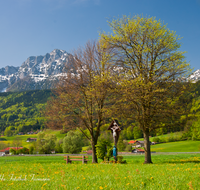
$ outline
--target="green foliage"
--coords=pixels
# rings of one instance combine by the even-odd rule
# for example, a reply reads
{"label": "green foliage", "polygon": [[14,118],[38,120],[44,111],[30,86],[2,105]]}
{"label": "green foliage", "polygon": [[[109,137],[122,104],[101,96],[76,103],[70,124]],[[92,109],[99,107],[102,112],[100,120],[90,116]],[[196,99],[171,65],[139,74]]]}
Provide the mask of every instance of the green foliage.
{"label": "green foliage", "polygon": [[29,154],[33,154],[34,150],[34,148],[35,147],[31,146],[29,148]]}
{"label": "green foliage", "polygon": [[41,110],[44,109],[48,98],[52,95],[51,90],[33,90],[35,91],[15,92],[14,93],[8,92],[4,93],[0,93],[0,130],[3,131],[10,126],[13,126],[15,130],[11,129],[12,133],[9,131],[6,132],[6,135],[10,136],[11,135],[18,132],[28,132],[28,131],[40,129],[44,124],[45,120],[41,113]]}
{"label": "green foliage", "polygon": [[40,132],[39,134],[38,132],[37,145],[37,150],[38,150],[40,154],[50,154],[51,152],[51,151],[55,150],[56,143],[55,145],[56,139],[56,135],[54,134],[45,134],[44,132]]}
{"label": "green foliage", "polygon": [[191,132],[192,140],[200,140],[200,118],[198,118],[198,120],[193,122],[192,126],[191,127]]}
{"label": "green foliage", "polygon": [[11,148],[9,151],[12,155],[16,155],[16,153],[17,155],[16,150]]}
{"label": "green foliage", "polygon": [[160,142],[160,138],[159,137],[155,137],[151,139],[153,140],[151,141],[158,143]]}
{"label": "green foliage", "polygon": [[106,159],[105,158],[109,160],[110,157],[112,157],[112,146],[111,144],[108,140],[102,139],[98,141],[96,147],[96,153],[98,158],[102,160]]}
{"label": "green foliage", "polygon": [[55,149],[56,153],[63,153],[63,139],[57,139]]}
{"label": "green foliage", "polygon": [[118,151],[120,152],[125,150],[126,146],[126,144],[124,143],[122,138],[120,137],[118,141],[117,148],[118,146]]}
{"label": "green foliage", "polygon": [[66,153],[80,153],[82,149],[83,143],[82,138],[82,134],[78,131],[70,131],[66,134],[68,135],[63,139],[63,152]]}
{"label": "green foliage", "polygon": [[13,135],[12,129],[11,131],[9,127],[5,129],[4,134],[5,136],[9,137]]}

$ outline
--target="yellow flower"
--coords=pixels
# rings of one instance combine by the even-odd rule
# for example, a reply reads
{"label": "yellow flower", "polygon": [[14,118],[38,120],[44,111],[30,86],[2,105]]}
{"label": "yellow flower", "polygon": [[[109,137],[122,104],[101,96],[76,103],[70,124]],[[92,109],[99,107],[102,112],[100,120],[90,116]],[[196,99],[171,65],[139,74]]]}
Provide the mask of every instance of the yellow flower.
{"label": "yellow flower", "polygon": [[43,186],[44,186],[48,183],[44,183]]}
{"label": "yellow flower", "polygon": [[100,185],[99,189],[103,189],[102,185],[101,187]]}

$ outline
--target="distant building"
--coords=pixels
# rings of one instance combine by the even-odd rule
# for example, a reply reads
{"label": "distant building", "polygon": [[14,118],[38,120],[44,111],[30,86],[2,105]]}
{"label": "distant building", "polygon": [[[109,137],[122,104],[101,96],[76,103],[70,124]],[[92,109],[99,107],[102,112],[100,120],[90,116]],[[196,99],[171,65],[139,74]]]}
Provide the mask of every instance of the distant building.
{"label": "distant building", "polygon": [[[140,141],[132,140],[128,142],[129,144],[134,145],[132,146],[136,148],[143,147],[144,147],[144,141]],[[152,144],[150,140],[150,146]]]}
{"label": "distant building", "polygon": [[26,142],[32,142],[37,141],[37,138],[27,138]]}
{"label": "distant building", "polygon": [[28,134],[34,134],[34,132],[32,131],[28,132],[26,133]]}
{"label": "distant building", "polygon": [[22,147],[7,147],[7,148],[0,150],[0,155],[3,155],[10,154],[10,149],[13,149],[18,150],[24,148]]}
{"label": "distant building", "polygon": [[142,149],[134,149],[133,148],[132,153],[143,153],[146,152]]}

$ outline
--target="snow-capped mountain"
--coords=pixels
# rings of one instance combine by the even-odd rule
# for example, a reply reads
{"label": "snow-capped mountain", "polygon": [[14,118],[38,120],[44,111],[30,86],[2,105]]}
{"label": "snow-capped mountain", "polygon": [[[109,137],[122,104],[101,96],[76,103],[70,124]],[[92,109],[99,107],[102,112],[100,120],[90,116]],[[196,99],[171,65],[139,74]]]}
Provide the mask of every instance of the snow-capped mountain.
{"label": "snow-capped mountain", "polygon": [[197,70],[191,74],[188,78],[188,79],[194,81],[192,82],[196,82],[200,80],[200,69]]}
{"label": "snow-capped mountain", "polygon": [[7,66],[5,68],[1,68],[0,71],[0,92],[5,92],[8,86],[12,84],[15,80],[15,75],[19,69],[19,67]]}
{"label": "snow-capped mountain", "polygon": [[[33,90],[38,89],[49,89],[53,87],[54,83],[58,78],[59,76],[63,76],[66,68],[65,65],[69,69],[73,68],[73,56],[65,51],[60,49],[56,49],[51,52],[43,56],[31,56],[19,67],[8,66],[0,69],[0,92],[13,91]],[[193,82],[197,82],[200,78],[200,68],[187,78]]]}
{"label": "snow-capped mountain", "polygon": [[51,88],[53,84],[53,80],[54,81],[64,72],[65,68],[65,64],[69,66],[69,67],[72,66],[72,55],[63,50],[56,49],[51,52],[52,53],[47,53],[46,55],[42,56],[32,56],[27,59],[20,67],[12,67],[8,66],[4,68],[0,69],[0,92],[11,91],[31,90],[36,89],[44,89]]}

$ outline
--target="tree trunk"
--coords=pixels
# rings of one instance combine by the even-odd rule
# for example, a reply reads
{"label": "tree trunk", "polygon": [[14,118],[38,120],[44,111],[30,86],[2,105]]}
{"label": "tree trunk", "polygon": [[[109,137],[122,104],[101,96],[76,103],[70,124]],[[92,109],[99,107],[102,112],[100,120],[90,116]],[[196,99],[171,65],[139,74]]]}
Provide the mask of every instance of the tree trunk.
{"label": "tree trunk", "polygon": [[92,139],[91,143],[92,149],[92,163],[98,163],[96,152],[96,146],[94,146],[98,143],[95,143],[96,141]]}
{"label": "tree trunk", "polygon": [[145,159],[144,164],[148,164],[152,163],[151,158],[150,144],[149,137],[149,129],[148,129],[144,131],[143,130],[144,138],[144,145],[145,155]]}

